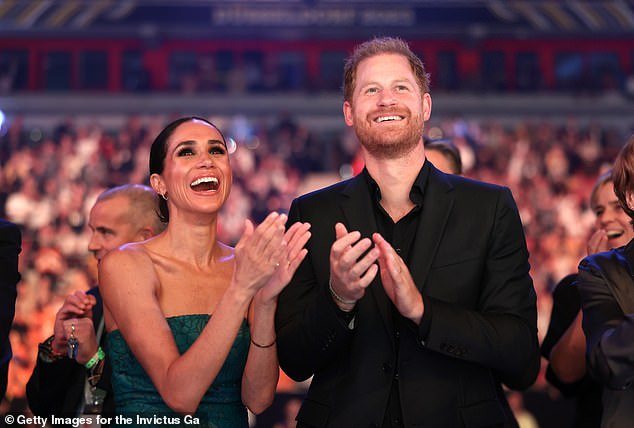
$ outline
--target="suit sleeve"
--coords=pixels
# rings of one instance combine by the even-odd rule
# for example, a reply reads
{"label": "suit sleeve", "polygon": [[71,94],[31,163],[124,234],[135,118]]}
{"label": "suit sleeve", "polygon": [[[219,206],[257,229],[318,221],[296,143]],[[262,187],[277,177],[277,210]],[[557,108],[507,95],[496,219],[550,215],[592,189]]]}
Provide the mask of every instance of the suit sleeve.
{"label": "suit sleeve", "polygon": [[[38,356],[35,368],[26,386],[26,393],[29,406],[34,415],[41,416],[47,416],[54,415],[59,416],[72,413],[70,409],[65,408],[67,401],[77,403],[79,402],[81,392],[78,390],[76,379],[85,373],[85,369],[73,360],[65,358],[52,362],[44,362]],[[70,394],[73,398],[68,400]]]}
{"label": "suit sleeve", "polygon": [[[297,381],[304,381],[330,362],[338,359],[353,335],[343,317],[341,317],[335,304],[329,294],[327,282],[329,277],[328,266],[324,266],[324,271],[318,276],[313,267],[312,254],[328,251],[326,247],[315,250],[316,242],[334,242],[334,227],[331,241],[322,236],[318,239],[311,238],[308,245],[309,251],[290,283],[280,295],[276,319],[278,354],[281,367],[289,377]],[[288,226],[297,221],[311,221],[301,216],[299,203],[296,199],[291,206],[288,217]],[[319,276],[323,278],[320,283]]]}
{"label": "suit sleeve", "polygon": [[476,309],[467,309],[455,303],[424,296],[426,308],[430,305],[431,315],[429,330],[425,343],[427,348],[452,357],[457,357],[483,365],[492,369],[500,380],[512,389],[524,389],[533,384],[539,371],[540,361],[537,326],[536,296],[529,272],[528,253],[522,226],[516,206],[509,190],[505,189],[498,193],[495,211],[495,216],[489,236],[480,282],[479,300]]}
{"label": "suit sleeve", "polygon": [[17,295],[17,284],[20,279],[20,275],[18,271],[18,257],[21,250],[21,234],[19,229],[16,225],[2,220],[0,224],[0,336],[0,400],[6,392],[8,369],[8,365],[12,355],[9,338],[11,327],[15,313],[15,303]]}
{"label": "suit sleeve", "polygon": [[608,281],[602,269],[590,257],[583,260],[579,266],[579,272],[580,280],[578,285],[582,300],[583,314],[583,329],[587,339],[586,348],[589,372],[604,385],[612,389],[624,389],[630,387],[634,379],[634,314],[625,314],[611,292]]}

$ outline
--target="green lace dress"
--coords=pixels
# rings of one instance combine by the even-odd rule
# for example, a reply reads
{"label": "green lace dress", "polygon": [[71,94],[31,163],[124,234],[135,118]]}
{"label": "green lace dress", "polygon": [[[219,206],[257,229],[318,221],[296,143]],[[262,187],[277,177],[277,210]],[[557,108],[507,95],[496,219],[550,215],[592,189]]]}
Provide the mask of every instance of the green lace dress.
{"label": "green lace dress", "polygon": [[[107,337],[108,351],[112,366],[112,381],[117,415],[127,418],[114,424],[120,426],[167,426],[182,425],[192,427],[235,428],[248,428],[247,411],[241,400],[241,379],[246,362],[250,338],[248,325],[245,320],[239,330],[226,361],[210,387],[201,400],[195,415],[187,418],[174,412],[165,404],[148,375],[134,356],[118,330],[109,333]],[[178,350],[182,354],[190,347],[200,334],[211,316],[202,314],[170,317],[167,321],[172,331]]]}

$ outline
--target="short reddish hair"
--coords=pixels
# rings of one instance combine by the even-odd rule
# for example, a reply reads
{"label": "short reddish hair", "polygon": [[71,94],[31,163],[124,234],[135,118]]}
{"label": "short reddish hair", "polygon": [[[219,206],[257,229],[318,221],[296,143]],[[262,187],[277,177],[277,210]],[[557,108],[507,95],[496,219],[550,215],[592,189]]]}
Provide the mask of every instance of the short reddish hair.
{"label": "short reddish hair", "polygon": [[413,53],[406,42],[400,38],[390,37],[376,38],[365,42],[357,46],[347,60],[344,66],[343,91],[344,101],[351,101],[356,82],[356,73],[359,63],[365,59],[382,54],[396,54],[404,56],[408,61],[417,80],[421,93],[430,93],[430,87],[429,75],[425,70],[424,64],[417,55]]}

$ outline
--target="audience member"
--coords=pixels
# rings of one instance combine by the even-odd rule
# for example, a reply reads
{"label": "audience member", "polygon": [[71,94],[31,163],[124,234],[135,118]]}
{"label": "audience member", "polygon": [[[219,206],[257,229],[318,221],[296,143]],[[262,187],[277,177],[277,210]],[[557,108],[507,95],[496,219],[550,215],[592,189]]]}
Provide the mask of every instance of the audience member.
{"label": "audience member", "polygon": [[229,196],[232,183],[232,172],[226,140],[217,127],[203,118],[187,117],[173,121],[162,130],[152,145],[150,155],[150,184],[161,197],[161,215],[169,224],[163,233],[147,241],[129,244],[108,253],[99,266],[100,290],[103,296],[109,354],[113,365],[113,384],[116,412],[122,414],[167,415],[194,414],[204,426],[247,427],[247,408],[257,415],[269,406],[273,399],[279,372],[273,321],[279,292],[284,288],[306,254],[305,244],[310,236],[308,223],[296,223],[284,232],[286,216],[273,212],[256,228],[247,219],[244,232],[235,249],[219,241],[217,235],[218,213]]}
{"label": "audience member", "polygon": [[[68,295],[56,315],[53,335],[40,344],[36,366],[26,386],[26,393],[31,411],[37,416],[75,416],[79,414],[114,413],[114,405],[110,382],[110,364],[104,354],[105,342],[102,302],[98,287],[94,286],[86,293],[78,290]],[[162,231],[165,226],[158,215],[158,195],[148,186],[135,184],[114,187],[100,194],[90,212],[88,224],[92,234],[88,247],[98,262],[111,250],[126,243],[145,240]],[[72,334],[76,349],[68,349],[70,345],[68,331]]]}
{"label": "audience member", "polygon": [[12,350],[9,335],[15,312],[15,305],[17,294],[17,290],[16,286],[20,279],[20,274],[18,270],[18,257],[21,250],[21,231],[16,225],[0,218],[0,270],[2,277],[0,280],[0,403],[4,398],[7,386],[9,364],[12,357]]}
{"label": "audience member", "polygon": [[536,299],[529,271],[528,257],[522,225],[509,189],[443,173],[426,161],[422,133],[432,108],[428,77],[422,63],[401,39],[383,38],[360,44],[346,63],[344,71],[344,117],[347,125],[354,128],[364,156],[365,170],[354,178],[294,200],[289,213],[289,223],[309,221],[314,235],[308,245],[308,256],[281,297],[276,320],[280,361],[283,370],[298,382],[313,375],[310,388],[297,417],[299,427],[379,426],[388,427],[410,426],[511,425],[516,423],[502,389],[502,383],[514,389],[526,389],[535,381],[539,368]]}
{"label": "audience member", "polygon": [[446,173],[458,175],[462,175],[462,163],[460,153],[457,147],[449,140],[433,140],[425,143],[425,153],[426,159],[430,161],[436,168]]}
{"label": "audience member", "polygon": [[[587,373],[585,359],[586,342],[581,323],[582,318],[580,297],[576,284],[578,274],[570,274],[558,283],[553,292],[553,304],[549,327],[541,347],[542,355],[551,362],[547,366],[546,379],[567,397],[573,397],[576,401],[574,427],[599,427],[601,419],[601,386]],[[624,246],[634,237],[634,232],[630,223],[630,219],[621,207],[614,192],[612,171],[608,171],[598,178],[590,197],[590,206],[596,217],[595,230],[588,242],[588,255]]]}
{"label": "audience member", "polygon": [[[601,427],[631,427],[634,417],[634,281],[632,274],[634,267],[634,241],[630,241],[627,245],[588,256],[579,263],[579,279],[578,286],[582,304],[583,318],[582,326],[586,337],[586,345],[588,370],[599,382],[603,387],[602,399],[603,409]],[[629,217],[634,221],[634,206],[632,197],[634,190],[634,136],[632,136],[621,150],[614,163],[614,188],[620,204]]]}

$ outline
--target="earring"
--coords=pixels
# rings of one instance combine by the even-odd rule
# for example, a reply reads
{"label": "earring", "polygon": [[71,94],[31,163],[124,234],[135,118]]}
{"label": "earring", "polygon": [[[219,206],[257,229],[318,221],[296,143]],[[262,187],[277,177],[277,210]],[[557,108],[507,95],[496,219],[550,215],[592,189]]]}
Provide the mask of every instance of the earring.
{"label": "earring", "polygon": [[168,201],[168,198],[167,193],[163,193],[165,194],[160,194],[161,197],[166,201]]}

